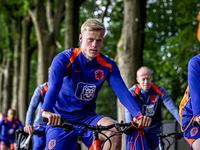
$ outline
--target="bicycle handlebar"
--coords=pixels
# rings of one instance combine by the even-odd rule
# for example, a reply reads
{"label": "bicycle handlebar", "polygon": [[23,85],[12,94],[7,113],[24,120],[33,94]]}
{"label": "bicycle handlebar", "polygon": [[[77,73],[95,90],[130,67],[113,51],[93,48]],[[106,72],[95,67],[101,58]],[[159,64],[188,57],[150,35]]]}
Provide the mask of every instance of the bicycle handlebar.
{"label": "bicycle handlebar", "polygon": [[[52,127],[60,127],[64,129],[65,131],[69,131],[75,129],[73,126],[74,125],[79,125],[83,126],[88,129],[93,131],[97,131],[108,130],[114,127],[125,127],[127,128],[123,131],[127,134],[128,134],[133,130],[137,130],[138,124],[134,122],[130,123],[115,123],[107,126],[97,125],[89,125],[85,123],[80,122],[72,121],[61,119],[61,125],[56,125]],[[47,118],[43,118],[43,122],[48,122],[48,119]],[[132,125],[133,123],[134,125],[134,126]]]}
{"label": "bicycle handlebar", "polygon": [[167,134],[168,133],[163,134],[159,134],[147,133],[148,134],[152,134],[158,137],[164,138],[174,135],[176,136],[176,139],[181,139],[183,137],[183,133],[181,132],[174,132]]}
{"label": "bicycle handlebar", "polygon": [[[41,131],[33,129],[33,133],[34,135],[38,135],[39,137],[45,134],[45,131]],[[19,129],[16,131],[20,133],[24,133],[29,134],[25,132],[23,128]]]}

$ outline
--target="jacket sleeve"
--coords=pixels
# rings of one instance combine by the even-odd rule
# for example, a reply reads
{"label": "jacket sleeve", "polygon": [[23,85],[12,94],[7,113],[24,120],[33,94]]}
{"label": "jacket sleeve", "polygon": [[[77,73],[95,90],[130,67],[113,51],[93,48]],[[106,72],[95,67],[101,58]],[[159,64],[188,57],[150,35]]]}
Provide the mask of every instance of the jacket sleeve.
{"label": "jacket sleeve", "polygon": [[194,117],[198,117],[196,116],[200,115],[200,91],[199,93],[200,89],[200,55],[196,55],[198,56],[194,56],[189,62],[188,67],[188,79],[189,89],[191,100],[193,113]]}
{"label": "jacket sleeve", "polygon": [[177,107],[172,99],[164,88],[162,90],[163,95],[164,93],[163,103],[165,106],[175,118],[178,122],[180,124],[181,124],[180,119],[179,112]]}
{"label": "jacket sleeve", "polygon": [[141,110],[133,96],[132,96],[130,92],[126,86],[120,74],[120,72],[116,64],[114,64],[112,70],[112,72],[108,80],[111,87],[116,94],[122,104],[129,110],[133,117],[134,116],[136,118],[143,114]]}
{"label": "jacket sleeve", "polygon": [[32,125],[34,117],[34,115],[40,101],[40,94],[41,90],[40,86],[36,88],[33,95],[31,99],[31,101],[29,105],[28,110],[26,114],[26,121],[25,125],[27,126],[28,125]]}
{"label": "jacket sleeve", "polygon": [[132,115],[126,107],[125,110],[125,117],[126,123],[128,123],[132,121],[133,121],[133,116]]}
{"label": "jacket sleeve", "polygon": [[67,58],[63,53],[60,53],[54,58],[52,62],[49,76],[48,85],[48,91],[46,93],[43,105],[42,106],[42,110],[47,111],[54,112],[53,109],[53,107],[56,101],[60,90],[62,86],[63,79],[66,74],[67,69],[66,68],[68,65],[70,61]]}

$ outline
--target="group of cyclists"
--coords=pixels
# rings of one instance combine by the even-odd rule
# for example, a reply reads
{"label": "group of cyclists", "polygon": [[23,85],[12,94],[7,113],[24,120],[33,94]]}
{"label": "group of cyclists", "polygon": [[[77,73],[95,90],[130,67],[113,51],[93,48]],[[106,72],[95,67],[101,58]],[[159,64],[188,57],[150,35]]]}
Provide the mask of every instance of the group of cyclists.
{"label": "group of cyclists", "polygon": [[[33,149],[43,149],[46,147],[47,150],[75,150],[77,146],[77,137],[81,136],[83,143],[88,146],[92,145],[92,140],[90,140],[93,135],[92,131],[71,131],[67,132],[60,128],[52,127],[56,125],[61,125],[61,118],[66,120],[82,122],[91,125],[99,125],[106,126],[118,122],[108,116],[97,115],[95,111],[96,107],[96,100],[99,92],[104,82],[107,81],[119,99],[126,109],[126,122],[136,122],[141,129],[145,129],[147,132],[160,133],[161,122],[162,118],[161,111],[161,103],[163,103],[174,116],[178,122],[182,127],[185,139],[190,144],[191,148],[195,150],[200,148],[199,139],[200,136],[199,127],[194,127],[190,122],[196,120],[200,125],[199,108],[199,104],[197,100],[199,96],[200,80],[199,76],[200,70],[200,55],[195,56],[190,60],[188,68],[188,90],[186,97],[186,101],[182,102],[180,114],[172,99],[164,88],[152,82],[153,78],[150,68],[144,66],[138,69],[136,78],[138,83],[128,90],[120,74],[118,67],[114,61],[101,53],[100,53],[104,38],[105,30],[103,23],[96,19],[89,19],[81,25],[81,33],[78,37],[82,45],[78,48],[73,48],[64,51],[55,56],[49,70],[49,78],[47,82],[37,87],[32,97],[26,116],[26,124],[23,130],[33,136]],[[145,144],[146,149],[152,150],[157,148],[159,139],[155,136],[143,135],[139,142]],[[108,149],[111,141],[112,145],[111,150],[121,150],[121,134],[117,134],[104,143],[104,149]],[[141,132],[137,131],[126,136],[126,150],[137,148],[134,147],[137,137]],[[111,130],[103,131],[103,135],[98,135],[101,142],[114,133],[121,129],[116,127]],[[45,131],[45,135],[40,137],[33,134],[33,130]],[[37,108],[38,112],[33,124],[34,115]],[[43,117],[48,119],[48,123],[44,123],[42,119]]]}

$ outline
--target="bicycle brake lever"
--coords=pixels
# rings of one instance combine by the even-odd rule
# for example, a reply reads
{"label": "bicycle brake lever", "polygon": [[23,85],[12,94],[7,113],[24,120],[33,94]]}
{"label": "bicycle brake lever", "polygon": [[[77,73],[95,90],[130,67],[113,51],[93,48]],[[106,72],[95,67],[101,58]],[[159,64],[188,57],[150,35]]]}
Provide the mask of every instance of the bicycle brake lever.
{"label": "bicycle brake lever", "polygon": [[193,121],[192,125],[195,126],[200,126],[197,122],[198,121]]}
{"label": "bicycle brake lever", "polygon": [[63,126],[61,125],[53,125],[52,128],[58,127],[63,128]]}
{"label": "bicycle brake lever", "polygon": [[180,134],[176,134],[176,139],[181,139],[183,137],[183,133],[178,133]]}
{"label": "bicycle brake lever", "polygon": [[134,126],[130,126],[126,128],[125,127],[124,132],[126,135],[130,135],[132,133],[134,133],[132,132],[136,129],[135,128]]}

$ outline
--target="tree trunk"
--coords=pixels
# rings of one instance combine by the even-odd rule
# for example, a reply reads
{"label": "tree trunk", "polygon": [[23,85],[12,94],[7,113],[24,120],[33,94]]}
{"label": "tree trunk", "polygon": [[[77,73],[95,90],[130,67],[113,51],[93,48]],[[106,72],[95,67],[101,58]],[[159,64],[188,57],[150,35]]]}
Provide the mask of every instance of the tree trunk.
{"label": "tree trunk", "polygon": [[21,47],[21,58],[20,67],[21,65],[20,72],[20,78],[19,91],[18,108],[20,108],[19,111],[19,118],[23,124],[25,124],[25,120],[27,108],[28,90],[28,68],[29,70],[28,61],[28,49],[29,31],[30,18],[29,16],[25,16],[22,22],[22,30]]}
{"label": "tree trunk", "polygon": [[3,85],[4,81],[3,83],[4,79],[4,72],[6,60],[6,57],[3,57],[2,59],[2,63],[1,61],[2,65],[0,67],[0,112],[3,112],[3,91],[4,93],[3,89]]}
{"label": "tree trunk", "polygon": [[[121,75],[127,87],[129,88],[135,84],[136,82],[136,72],[139,67],[142,66],[143,59],[142,58],[143,54],[144,38],[144,28],[146,17],[146,12],[145,8],[146,4],[146,0],[125,0],[124,3],[124,13],[125,11],[124,18],[122,32],[119,43],[118,42],[117,49],[117,61],[119,69],[121,73]],[[125,109],[123,105],[118,101],[117,100],[118,116],[118,121],[122,121],[121,120],[125,121]],[[122,148],[125,148],[124,142],[124,138],[123,141]]]}
{"label": "tree trunk", "polygon": [[66,0],[65,5],[65,22],[66,26],[65,31],[65,49],[68,49],[78,47],[79,35],[79,9],[80,3],[79,5],[79,0],[73,0],[75,1],[67,0]]}
{"label": "tree trunk", "polygon": [[19,75],[20,65],[20,61],[19,61],[20,59],[19,54],[20,50],[21,32],[21,22],[20,18],[19,18],[15,20],[15,29],[14,46],[14,56],[13,71],[14,69],[13,74],[13,90],[12,95],[13,95],[12,99],[11,108],[15,109],[18,113],[17,105],[18,101],[18,97],[19,81]]}
{"label": "tree trunk", "polygon": [[[46,6],[46,9],[49,10],[46,15],[47,17],[49,31],[50,31],[47,37],[48,40],[47,41],[45,44],[46,45],[45,54],[49,53],[49,56],[47,62],[47,69],[49,68],[53,59],[55,55],[56,47],[57,45],[60,49],[61,48],[59,43],[58,45],[58,38],[60,34],[60,25],[63,20],[63,14],[65,6],[65,0],[59,0],[57,3],[55,10],[53,10],[50,6],[50,2],[49,0],[49,5]],[[49,14],[54,14],[53,16]]]}
{"label": "tree trunk", "polygon": [[3,90],[2,86],[3,78],[3,68],[0,67],[0,112],[2,112],[2,106],[3,102],[2,104],[3,96],[3,91],[1,90]]}
{"label": "tree trunk", "polygon": [[[11,97],[11,93],[10,95],[11,90],[10,89],[11,85],[10,82],[11,84],[10,70],[11,62],[10,58],[6,58],[5,67],[3,73],[3,95],[2,108],[2,112],[5,114],[7,114],[7,111],[10,107]],[[6,54],[7,52],[4,53]],[[4,50],[6,51],[8,50]],[[7,55],[3,55],[5,56]]]}
{"label": "tree trunk", "polygon": [[[37,84],[38,86],[42,84],[48,80],[48,69],[54,56],[55,52],[57,39],[59,34],[60,24],[62,20],[62,15],[64,8],[64,4],[65,0],[58,0],[56,9],[54,10],[52,9],[50,4],[50,0],[47,1],[46,10],[44,4],[45,4],[45,0],[36,0],[35,3],[35,7],[33,10],[29,9],[29,13],[33,22],[35,28],[38,44],[38,58],[37,79]],[[51,15],[54,14],[54,16]]]}
{"label": "tree trunk", "polygon": [[34,10],[30,10],[29,8],[29,13],[33,22],[35,29],[36,34],[38,43],[38,58],[37,75],[37,84],[38,86],[46,81],[45,75],[47,75],[47,68],[44,66],[48,64],[46,64],[46,60],[48,56],[48,54],[45,54],[45,47],[44,45],[48,31],[46,19],[45,13],[44,0],[36,0],[35,2],[35,6],[36,6]]}

